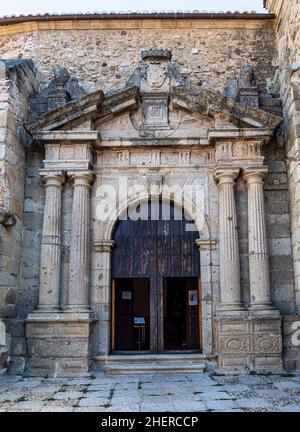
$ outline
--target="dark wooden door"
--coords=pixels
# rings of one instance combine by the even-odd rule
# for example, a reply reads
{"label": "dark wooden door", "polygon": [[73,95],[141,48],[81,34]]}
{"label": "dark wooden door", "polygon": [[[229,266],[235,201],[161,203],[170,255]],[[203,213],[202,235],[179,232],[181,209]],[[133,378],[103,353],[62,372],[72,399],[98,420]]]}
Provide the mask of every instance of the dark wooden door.
{"label": "dark wooden door", "polygon": [[[186,218],[182,209],[177,207],[172,204],[159,202],[154,205],[149,202],[141,204],[140,210],[142,214],[148,213],[148,217],[145,221],[140,219],[134,220],[128,218],[117,223],[113,237],[115,244],[112,256],[112,278],[150,278],[150,352],[162,352],[164,348],[163,343],[163,278],[172,277],[200,277],[200,265],[199,252],[195,242],[199,235],[197,231],[190,229],[191,221]],[[119,320],[116,312],[115,317],[115,326]]]}
{"label": "dark wooden door", "polygon": [[114,292],[115,304],[115,327],[114,331],[115,335],[114,344],[114,349],[122,351],[129,350],[133,350],[134,338],[133,327],[132,323],[133,315],[133,288],[132,279],[116,279],[114,286],[115,294]]}

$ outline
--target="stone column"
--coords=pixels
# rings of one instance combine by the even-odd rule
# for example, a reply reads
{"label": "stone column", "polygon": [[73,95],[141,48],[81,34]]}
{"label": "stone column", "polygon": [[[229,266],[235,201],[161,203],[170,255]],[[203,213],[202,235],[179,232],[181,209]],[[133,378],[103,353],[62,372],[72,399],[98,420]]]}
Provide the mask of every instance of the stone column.
{"label": "stone column", "polygon": [[73,177],[73,189],[72,224],[69,271],[69,280],[67,296],[67,302],[65,311],[72,312],[89,312],[89,254],[90,244],[89,240],[90,226],[90,185],[92,178],[92,173],[89,171],[82,171],[84,172],[67,173]]}
{"label": "stone column", "polygon": [[62,185],[64,177],[61,173],[41,172],[41,174],[44,178],[46,191],[43,223],[43,227],[41,247],[40,270],[40,283],[38,309],[40,311],[50,312],[59,310],[59,294],[60,280],[61,258],[61,199]]}
{"label": "stone column", "polygon": [[202,334],[202,350],[203,354],[210,355],[213,353],[213,347],[212,343],[213,339],[213,328],[212,324],[213,312],[213,295],[212,280],[213,262],[212,251],[216,251],[216,240],[211,240],[197,239],[196,244],[199,249],[200,255],[200,262],[201,292],[202,298],[198,300],[202,308],[201,312],[202,324],[201,322]]}
{"label": "stone column", "polygon": [[269,270],[269,262],[267,242],[265,216],[264,197],[263,185],[265,176],[267,172],[267,167],[252,167],[245,169],[244,178],[247,183],[248,193],[248,235],[250,286],[250,310],[255,311],[275,309],[271,305]]}
{"label": "stone column", "polygon": [[242,310],[241,302],[240,281],[240,270],[239,251],[236,209],[234,189],[236,179],[240,170],[232,167],[225,167],[223,168],[218,168],[215,173],[215,177],[218,182],[219,190],[219,236],[220,258],[220,280],[221,302],[218,312],[232,314]]}
{"label": "stone column", "polygon": [[96,316],[99,320],[96,335],[97,333],[97,340],[96,355],[100,358],[109,355],[111,347],[111,306],[112,297],[111,294],[111,288],[112,284],[111,279],[111,255],[114,245],[114,241],[109,240],[94,241],[94,249],[92,269],[92,289],[93,296],[92,301]]}

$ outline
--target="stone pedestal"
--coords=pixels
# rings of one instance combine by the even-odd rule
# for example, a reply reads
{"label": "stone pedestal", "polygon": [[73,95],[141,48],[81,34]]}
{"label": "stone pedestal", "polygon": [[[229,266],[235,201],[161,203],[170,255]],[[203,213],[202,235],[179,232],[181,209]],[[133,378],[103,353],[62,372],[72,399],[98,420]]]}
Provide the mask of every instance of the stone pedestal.
{"label": "stone pedestal", "polygon": [[26,336],[28,344],[28,360],[25,375],[30,376],[48,376],[52,377],[81,376],[88,375],[88,371],[91,363],[91,337],[93,321],[89,313],[34,313],[28,315],[26,322]]}
{"label": "stone pedestal", "polygon": [[268,316],[262,317],[258,317],[250,314],[242,318],[236,317],[218,317],[215,321],[216,325],[218,368],[225,371],[232,370],[242,371],[243,370],[282,372],[283,368],[282,361],[281,317],[272,317]]}

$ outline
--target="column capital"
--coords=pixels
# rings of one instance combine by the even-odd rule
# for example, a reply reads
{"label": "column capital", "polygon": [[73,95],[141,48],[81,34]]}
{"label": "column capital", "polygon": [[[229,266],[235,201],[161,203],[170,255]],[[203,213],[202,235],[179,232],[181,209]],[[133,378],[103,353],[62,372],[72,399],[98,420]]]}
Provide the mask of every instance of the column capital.
{"label": "column capital", "polygon": [[67,171],[67,173],[69,177],[73,182],[73,187],[79,186],[83,186],[90,187],[91,184],[94,178],[94,173],[90,170],[75,170],[73,171]]}
{"label": "column capital", "polygon": [[101,240],[93,242],[94,252],[111,252],[113,248],[115,245],[115,241],[111,240]]}
{"label": "column capital", "polygon": [[240,172],[240,168],[233,167],[227,166],[229,167],[219,167],[215,170],[214,177],[218,184],[220,186],[224,184],[232,184],[234,185],[237,178]]}
{"label": "column capital", "polygon": [[265,176],[267,175],[268,171],[268,167],[264,166],[258,166],[256,167],[249,167],[244,169],[244,176],[243,174],[244,179],[247,183],[248,184],[258,183],[263,184]]}
{"label": "column capital", "polygon": [[63,172],[61,171],[51,171],[44,169],[38,170],[40,175],[43,179],[45,187],[50,186],[54,186],[61,187],[65,180],[65,176]]}
{"label": "column capital", "polygon": [[200,251],[203,250],[216,250],[216,240],[208,240],[196,239],[195,244],[196,242],[196,245]]}

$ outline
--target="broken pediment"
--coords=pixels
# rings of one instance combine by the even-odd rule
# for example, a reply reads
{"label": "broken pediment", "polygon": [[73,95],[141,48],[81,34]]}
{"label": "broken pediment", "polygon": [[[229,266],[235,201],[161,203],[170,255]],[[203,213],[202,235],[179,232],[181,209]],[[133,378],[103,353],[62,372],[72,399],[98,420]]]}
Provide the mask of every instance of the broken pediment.
{"label": "broken pediment", "polygon": [[[69,101],[26,125],[27,130],[35,136],[51,131],[98,131],[102,140],[117,139],[131,139],[136,140],[197,138],[201,144],[210,144],[214,136],[220,136],[224,129],[226,138],[231,129],[232,136],[245,135],[245,131],[259,129],[258,135],[271,136],[283,119],[259,108],[258,89],[256,85],[253,71],[249,65],[244,66],[236,83],[237,90],[234,99],[233,94],[224,95],[210,91],[195,91],[192,86],[181,74],[175,63],[171,61],[172,55],[170,50],[148,50],[142,52],[142,60],[130,78],[126,87],[105,94],[100,90],[85,95],[79,99]],[[69,78],[66,74],[62,74],[58,90],[62,92],[63,82],[68,82]],[[52,83],[51,91],[55,93]]]}

